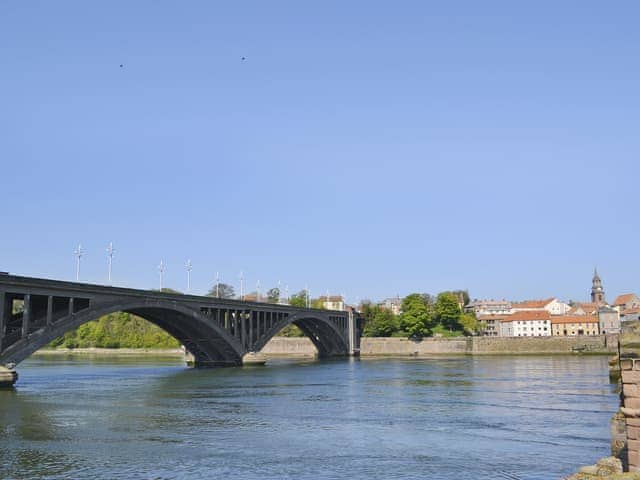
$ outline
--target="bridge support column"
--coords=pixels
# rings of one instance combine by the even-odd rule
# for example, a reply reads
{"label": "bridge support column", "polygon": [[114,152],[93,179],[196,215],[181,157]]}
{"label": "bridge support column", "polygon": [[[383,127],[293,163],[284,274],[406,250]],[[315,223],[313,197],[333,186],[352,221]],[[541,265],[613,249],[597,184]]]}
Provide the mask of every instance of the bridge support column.
{"label": "bridge support column", "polygon": [[0,388],[9,388],[13,387],[18,378],[17,372],[7,369],[6,367],[0,366]]}
{"label": "bridge support column", "polygon": [[356,332],[356,320],[352,311],[349,311],[348,318],[348,330],[349,356],[358,356],[360,352],[359,351],[359,346],[356,341],[358,337],[358,332]]}

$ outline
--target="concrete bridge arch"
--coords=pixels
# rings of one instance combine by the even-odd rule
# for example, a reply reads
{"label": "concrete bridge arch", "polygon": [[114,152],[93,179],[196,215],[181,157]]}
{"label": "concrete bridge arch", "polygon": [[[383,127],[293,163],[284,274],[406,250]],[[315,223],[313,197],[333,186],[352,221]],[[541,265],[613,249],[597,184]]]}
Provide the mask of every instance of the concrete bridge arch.
{"label": "concrete bridge arch", "polygon": [[[150,291],[117,288],[14,276],[0,273],[0,365],[11,366],[19,363],[50,342],[85,323],[111,313],[122,311],[137,315],[160,327],[178,340],[193,354],[196,366],[225,366],[240,365],[246,353],[259,351],[283,328],[291,324],[298,326],[313,342],[321,357],[350,355],[358,352],[360,333],[360,318],[346,312],[299,308],[286,305],[241,301]],[[23,312],[16,312],[13,307],[17,301],[24,305]]]}

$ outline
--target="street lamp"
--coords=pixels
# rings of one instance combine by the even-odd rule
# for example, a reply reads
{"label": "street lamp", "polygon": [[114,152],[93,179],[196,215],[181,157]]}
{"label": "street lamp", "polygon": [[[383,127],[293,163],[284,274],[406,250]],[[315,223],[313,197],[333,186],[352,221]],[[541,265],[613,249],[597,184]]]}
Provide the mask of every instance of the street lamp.
{"label": "street lamp", "polygon": [[80,275],[80,263],[81,259],[84,254],[81,244],[78,244],[78,248],[73,252],[77,259],[76,270],[76,281],[79,281]]}
{"label": "street lamp", "polygon": [[191,293],[191,272],[193,267],[192,266],[191,260],[189,259],[185,265],[185,267],[187,270],[187,293]]}
{"label": "street lamp", "polygon": [[240,299],[241,301],[244,300],[244,276],[242,270],[240,273]]}
{"label": "street lamp", "polygon": [[160,290],[162,293],[163,287],[163,276],[166,269],[166,265],[164,263],[162,259],[158,267],[159,272],[160,276]]}
{"label": "street lamp", "polygon": [[108,264],[108,282],[110,286],[112,283],[112,262],[115,250],[113,246],[113,242],[110,242],[108,247],[106,250],[108,254],[109,259]]}

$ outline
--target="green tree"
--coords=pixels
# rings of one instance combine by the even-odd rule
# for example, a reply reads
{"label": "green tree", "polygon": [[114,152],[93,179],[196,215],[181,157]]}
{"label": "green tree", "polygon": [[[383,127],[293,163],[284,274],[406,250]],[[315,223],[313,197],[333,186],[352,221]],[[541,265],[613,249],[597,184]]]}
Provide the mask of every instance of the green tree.
{"label": "green tree", "polygon": [[474,335],[478,333],[482,326],[478,321],[473,313],[464,313],[460,315],[458,322],[463,329],[464,333],[467,335]]}
{"label": "green tree", "polygon": [[289,303],[293,306],[304,308],[307,306],[307,296],[308,292],[305,290],[301,290],[301,291],[295,294],[291,295]]}
{"label": "green tree", "polygon": [[431,310],[424,300],[421,294],[415,293],[409,295],[403,299],[402,306],[402,313],[400,317],[401,328],[410,336],[415,336],[420,337],[430,335],[432,324],[432,314]]}
{"label": "green tree", "polygon": [[460,328],[459,321],[462,312],[461,311],[457,295],[452,292],[441,292],[437,297],[434,307],[436,319],[439,323],[450,330],[456,330]]}
{"label": "green tree", "polygon": [[363,316],[365,320],[365,323],[363,331],[364,336],[371,337],[389,337],[398,332],[400,328],[400,323],[398,317],[388,310],[375,305],[368,305],[363,308]]}
{"label": "green tree", "polygon": [[470,301],[468,290],[456,290],[452,292],[459,299],[459,303],[461,303],[463,307],[467,305]]}
{"label": "green tree", "polygon": [[184,293],[182,292],[171,288],[165,287],[161,288],[163,289],[155,289],[151,290],[154,291],[163,293],[182,294]]}
{"label": "green tree", "polygon": [[289,325],[285,327],[277,334],[278,336],[291,337],[302,337],[305,335],[304,334],[300,328],[293,324],[289,324]]}
{"label": "green tree", "polygon": [[208,291],[207,296],[226,299],[231,299],[235,297],[234,287],[228,284],[222,283],[217,283]]}
{"label": "green tree", "polygon": [[281,293],[279,288],[275,287],[270,289],[267,292],[267,299],[269,303],[274,303],[274,304],[279,302]]}
{"label": "green tree", "polygon": [[311,302],[311,308],[320,309],[325,309],[325,305],[324,301],[319,298],[315,299],[312,299]]}

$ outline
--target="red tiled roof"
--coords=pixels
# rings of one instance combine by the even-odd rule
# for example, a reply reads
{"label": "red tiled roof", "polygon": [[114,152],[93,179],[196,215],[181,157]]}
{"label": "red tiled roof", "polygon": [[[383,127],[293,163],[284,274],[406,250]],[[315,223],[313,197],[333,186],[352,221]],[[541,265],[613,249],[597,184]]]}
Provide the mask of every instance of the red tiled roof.
{"label": "red tiled roof", "polygon": [[551,316],[549,312],[545,310],[530,310],[528,311],[521,311],[515,312],[511,315],[504,317],[504,322],[519,321],[531,321],[546,320],[550,320]]}
{"label": "red tiled roof", "polygon": [[586,302],[582,303],[577,303],[570,309],[569,314],[573,314],[576,310],[581,309],[586,312],[589,313],[594,312],[596,311],[598,307],[596,303],[589,302]]}
{"label": "red tiled roof", "polygon": [[627,294],[619,295],[616,299],[613,304],[615,306],[620,306],[626,304],[633,299],[634,295],[635,297],[636,295],[632,293]]}
{"label": "red tiled roof", "polygon": [[594,315],[559,315],[557,316],[551,316],[551,322],[553,326],[553,324],[584,323],[598,323],[598,318]]}
{"label": "red tiled roof", "polygon": [[625,309],[625,310],[621,312],[621,315],[625,315],[640,314],[640,308],[633,308],[629,309]]}
{"label": "red tiled roof", "polygon": [[519,302],[512,303],[512,307],[515,309],[519,308],[540,309],[544,308],[547,305],[556,299],[552,297],[552,298],[540,300],[530,300]]}

